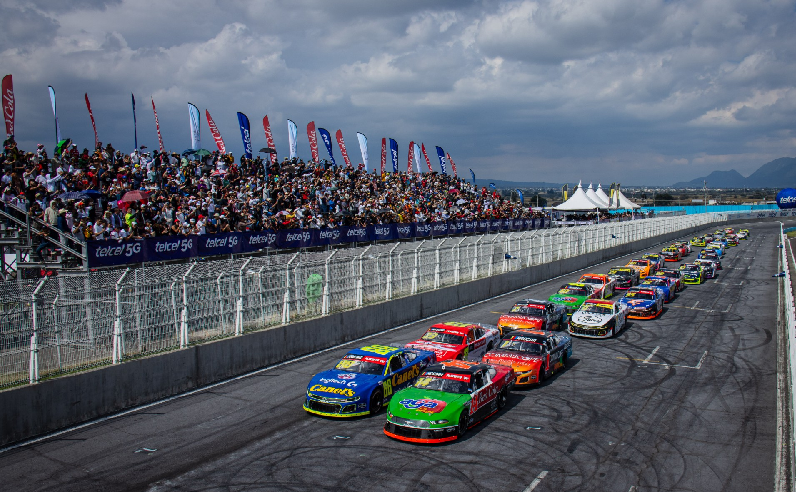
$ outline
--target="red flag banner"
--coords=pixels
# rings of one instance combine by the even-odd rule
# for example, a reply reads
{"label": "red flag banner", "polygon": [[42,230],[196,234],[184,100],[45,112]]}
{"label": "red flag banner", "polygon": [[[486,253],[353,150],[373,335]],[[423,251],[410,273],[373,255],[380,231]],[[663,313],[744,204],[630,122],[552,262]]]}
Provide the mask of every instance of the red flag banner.
{"label": "red flag banner", "polygon": [[455,164],[448,153],[446,153],[447,160],[450,162],[452,169],[454,173],[454,177],[458,177],[457,175],[456,166]]}
{"label": "red flag banner", "polygon": [[221,135],[208,110],[206,110],[206,117],[210,130],[218,149],[222,154],[226,154],[225,144]]}
{"label": "red flag banner", "polygon": [[155,104],[153,99],[151,99],[153,110],[154,115],[156,124],[156,128],[158,137],[159,145],[159,150],[161,153],[164,152],[164,147],[161,133],[159,125],[159,121],[158,116],[156,110]]}
{"label": "red flag banner", "polygon": [[414,142],[412,141],[409,145],[408,160],[408,164],[407,173],[411,175],[413,172],[414,149]]}
{"label": "red flag banner", "polygon": [[314,121],[311,121],[307,126],[307,131],[313,162],[319,162],[319,157],[317,141],[316,129]]}
{"label": "red flag banner", "polygon": [[[267,143],[270,148],[275,149],[274,142],[269,122],[267,115],[263,119],[263,125]],[[270,156],[272,164],[275,164],[277,160],[277,157],[275,153],[271,153]]]}
{"label": "red flag banner", "polygon": [[15,101],[13,89],[12,75],[8,74],[2,80],[2,108],[5,120],[6,132],[9,135],[14,135],[15,105]]}
{"label": "red flag banner", "polygon": [[424,144],[421,143],[421,147],[422,153],[424,157],[428,167],[429,172],[433,172],[432,169],[429,158],[428,158]]}
{"label": "red flag banner", "polygon": [[85,101],[90,118],[92,126],[94,132],[95,142],[95,151],[99,144],[97,131],[95,121],[87,93],[85,93]]}
{"label": "red flag banner", "polygon": [[386,160],[386,138],[382,138],[381,159],[381,174],[383,175],[385,174]]}
{"label": "red flag banner", "polygon": [[341,153],[347,166],[351,167],[351,163],[347,153],[342,133],[342,131],[338,129],[336,133],[336,138],[339,146],[341,150]]}

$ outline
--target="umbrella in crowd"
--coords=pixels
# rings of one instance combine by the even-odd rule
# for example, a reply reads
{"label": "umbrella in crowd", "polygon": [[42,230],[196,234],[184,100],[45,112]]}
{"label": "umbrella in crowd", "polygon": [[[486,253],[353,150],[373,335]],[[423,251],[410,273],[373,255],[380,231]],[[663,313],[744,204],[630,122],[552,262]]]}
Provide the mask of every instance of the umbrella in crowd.
{"label": "umbrella in crowd", "polygon": [[58,194],[58,198],[65,200],[81,200],[89,198],[89,196],[87,193],[83,192],[69,191],[71,192],[66,192],[59,195]]}
{"label": "umbrella in crowd", "polygon": [[212,153],[211,152],[205,149],[197,149],[199,150],[195,151],[195,155],[205,157],[203,156],[208,156]]}
{"label": "umbrella in crowd", "polygon": [[124,194],[120,201],[121,202],[132,202],[143,201],[148,199],[149,192],[137,190],[133,190],[128,192]]}

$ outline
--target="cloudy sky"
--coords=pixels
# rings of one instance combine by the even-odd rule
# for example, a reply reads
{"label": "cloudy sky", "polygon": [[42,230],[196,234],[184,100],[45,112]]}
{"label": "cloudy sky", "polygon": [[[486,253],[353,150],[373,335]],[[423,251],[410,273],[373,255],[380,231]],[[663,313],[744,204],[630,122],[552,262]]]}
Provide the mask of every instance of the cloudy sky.
{"label": "cloudy sky", "polygon": [[[366,0],[0,0],[0,68],[14,77],[17,140],[28,150],[40,141],[53,148],[55,137],[47,85],[55,87],[62,133],[88,148],[94,139],[82,94],[89,94],[101,141],[131,152],[134,146],[130,92],[137,96],[138,142],[152,148],[158,145],[150,99],[154,98],[166,147],[178,152],[190,146],[187,101],[210,111],[228,146],[237,156],[243,151],[235,112],[244,111],[251,119],[254,150],[266,145],[260,120],[268,114],[280,156],[287,154],[287,117],[299,124],[299,156],[310,157],[305,125],[312,120],[332,133],[341,128],[352,159],[360,161],[355,132],[367,134],[372,165],[378,163],[382,136],[398,140],[401,169],[406,166],[407,143],[413,140],[443,147],[453,158],[461,174],[472,168],[480,179],[618,182],[625,184],[667,184],[733,168],[746,175],[773,158],[796,155],[796,5],[793,0],[569,0],[531,1],[404,0],[389,2]],[[203,120],[202,147],[214,148],[207,124]]]}

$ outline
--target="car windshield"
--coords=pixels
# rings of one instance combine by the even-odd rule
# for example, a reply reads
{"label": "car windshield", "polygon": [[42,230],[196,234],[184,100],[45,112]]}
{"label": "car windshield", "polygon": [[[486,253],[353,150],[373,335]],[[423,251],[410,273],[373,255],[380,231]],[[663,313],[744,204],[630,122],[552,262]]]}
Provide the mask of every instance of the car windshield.
{"label": "car windshield", "polygon": [[632,272],[629,270],[621,270],[613,269],[609,271],[609,275],[625,277],[629,277],[632,276]]}
{"label": "car windshield", "polygon": [[431,341],[435,343],[439,343],[457,345],[463,345],[463,336],[457,334],[447,333],[439,331],[433,331],[429,330],[423,335],[422,340]]}
{"label": "car windshield", "polygon": [[565,286],[561,288],[558,292],[560,294],[566,294],[584,296],[588,295],[588,290],[584,287],[573,286]]}
{"label": "car windshield", "polygon": [[699,266],[695,265],[684,265],[682,269],[683,271],[690,272],[699,272],[700,269]]}
{"label": "car windshield", "polygon": [[612,314],[613,310],[611,307],[593,304],[584,304],[579,311],[584,312],[602,314]]}
{"label": "car windshield", "polygon": [[646,300],[654,300],[654,296],[652,293],[646,292],[632,291],[627,293],[625,297],[630,298]]}
{"label": "car windshield", "polygon": [[658,272],[663,276],[664,276],[672,278],[677,278],[678,276],[677,272],[667,271],[660,271],[662,272]]}
{"label": "car windshield", "polygon": [[516,337],[502,340],[499,348],[503,350],[521,352],[533,355],[541,355],[543,346],[539,343],[527,340],[518,339]]}
{"label": "car windshield", "polygon": [[643,260],[631,260],[633,261],[629,262],[629,265],[642,266],[647,266],[647,261]]}
{"label": "car windshield", "polygon": [[539,306],[531,306],[518,304],[513,306],[509,313],[520,314],[534,316],[544,316],[545,312],[544,308]]}
{"label": "car windshield", "polygon": [[580,282],[590,284],[603,285],[604,282],[601,279],[593,277],[585,277],[580,279]]}
{"label": "car windshield", "polygon": [[449,379],[442,377],[436,377],[423,375],[415,381],[413,386],[420,389],[438,391],[461,394],[468,394],[470,391],[468,382]]}
{"label": "car windshield", "polygon": [[642,285],[660,286],[667,287],[668,283],[662,280],[654,279],[649,279],[642,283]]}
{"label": "car windshield", "polygon": [[338,362],[334,369],[341,371],[377,375],[383,375],[386,362],[380,363],[374,358],[355,356],[346,356]]}

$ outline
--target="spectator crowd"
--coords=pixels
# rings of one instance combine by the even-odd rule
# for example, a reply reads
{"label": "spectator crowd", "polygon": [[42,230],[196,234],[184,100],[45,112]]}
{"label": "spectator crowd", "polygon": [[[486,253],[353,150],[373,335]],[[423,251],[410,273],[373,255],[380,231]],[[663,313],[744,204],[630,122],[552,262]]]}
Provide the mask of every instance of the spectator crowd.
{"label": "spectator crowd", "polygon": [[228,232],[304,228],[331,228],[341,226],[440,221],[539,217],[543,214],[503,198],[495,190],[479,189],[472,183],[456,177],[434,173],[367,173],[362,166],[332,166],[327,162],[305,162],[297,158],[271,164],[270,158],[236,159],[230,154],[182,155],[173,153],[137,151],[127,154],[101,143],[94,152],[70,144],[51,157],[40,143],[35,152],[25,152],[17,148],[12,135],[4,143],[0,199],[46,222],[54,228],[82,239],[117,239],[186,234],[210,234]]}

